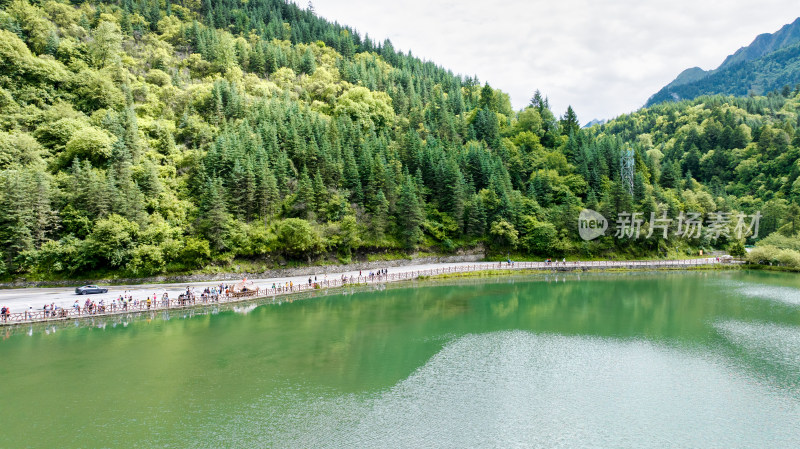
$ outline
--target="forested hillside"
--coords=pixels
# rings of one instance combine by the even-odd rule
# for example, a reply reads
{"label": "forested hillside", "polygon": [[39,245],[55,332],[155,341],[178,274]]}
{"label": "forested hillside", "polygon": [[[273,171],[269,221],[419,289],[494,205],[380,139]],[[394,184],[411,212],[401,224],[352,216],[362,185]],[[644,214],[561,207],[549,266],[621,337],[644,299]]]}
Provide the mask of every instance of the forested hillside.
{"label": "forested hillside", "polygon": [[750,213],[760,210],[762,214],[759,236],[763,237],[779,230],[790,235],[796,232],[795,224],[800,225],[800,210],[797,205],[800,200],[800,134],[795,131],[800,123],[800,96],[791,92],[787,97],[774,93],[766,97],[733,97],[713,96],[675,103],[665,103],[621,117],[602,127],[594,129],[600,143],[609,135],[631,143],[636,150],[637,158],[642,158],[645,166],[636,173],[637,183],[641,181],[644,203],[648,203],[649,180],[656,195],[655,202],[666,206],[671,211],[678,209],[704,211],[738,211]]}
{"label": "forested hillside", "polygon": [[741,48],[727,57],[719,67],[719,69],[725,68],[737,63],[754,60],[783,48],[789,47],[800,42],[800,18],[796,18],[792,23],[784,25],[783,27],[774,33],[765,33],[756,37],[750,45]]}
{"label": "forested hillside", "polygon": [[741,48],[727,57],[719,67],[713,70],[705,71],[697,67],[685,70],[673,81],[648,99],[646,107],[666,101],[690,100],[703,95],[732,95],[736,96],[757,95],[764,95],[772,91],[786,89],[790,91],[800,85],[800,17],[792,23],[784,26],[776,32],[771,34],[767,33],[760,35],[749,45]]}
{"label": "forested hillside", "polygon": [[[602,212],[613,221],[618,212],[635,210],[676,216],[682,211],[764,211],[767,231],[787,230],[800,193],[797,138],[799,100],[794,93],[744,99],[716,97],[654,107],[584,131],[571,108],[559,119],[537,91],[526,109],[513,112],[507,94],[393,49],[390,42],[376,43],[346,27],[324,21],[309,11],[275,0],[170,3],[157,1],[83,2],[13,0],[0,5],[0,275],[47,278],[115,273],[136,276],[247,264],[267,267],[283,260],[349,260],[355,255],[425,249],[443,253],[482,244],[496,254],[597,257],[664,254],[677,248],[727,246],[730,240],[621,240],[608,236],[586,243],[577,235],[577,216],[585,206]],[[635,187],[631,196],[620,177],[620,153],[629,147],[635,151]]]}
{"label": "forested hillside", "polygon": [[648,106],[667,101],[693,99],[699,96],[716,94],[740,96],[755,95],[763,95],[776,90],[796,91],[800,84],[800,43],[777,51],[752,61],[738,62],[718,71],[714,71],[696,80],[665,87],[646,101]]}

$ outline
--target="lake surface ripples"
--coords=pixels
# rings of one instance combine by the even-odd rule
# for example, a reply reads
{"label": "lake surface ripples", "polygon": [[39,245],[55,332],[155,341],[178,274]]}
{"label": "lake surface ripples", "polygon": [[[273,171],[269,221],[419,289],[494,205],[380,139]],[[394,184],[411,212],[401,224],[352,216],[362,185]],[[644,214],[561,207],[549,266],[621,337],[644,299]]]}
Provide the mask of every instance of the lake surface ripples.
{"label": "lake surface ripples", "polygon": [[476,281],[425,282],[410,286],[335,294],[280,304],[268,304],[193,316],[140,318],[125,325],[64,328],[55,332],[12,333],[0,342],[0,374],[5,388],[0,400],[0,418],[5,434],[0,447],[138,446],[143,447],[662,447],[800,448],[800,301],[800,278],[788,274],[736,272],[570,275],[552,278],[518,276]]}

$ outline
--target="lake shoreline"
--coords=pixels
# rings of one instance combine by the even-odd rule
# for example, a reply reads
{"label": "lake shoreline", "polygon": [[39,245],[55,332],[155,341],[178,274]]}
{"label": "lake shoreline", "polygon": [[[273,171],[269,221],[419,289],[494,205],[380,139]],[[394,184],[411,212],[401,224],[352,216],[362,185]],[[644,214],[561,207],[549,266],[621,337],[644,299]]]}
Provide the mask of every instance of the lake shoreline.
{"label": "lake shoreline", "polygon": [[495,270],[490,270],[470,272],[435,275],[428,277],[420,278],[420,280],[427,280],[479,278],[487,278],[520,275],[527,275],[531,274],[548,275],[555,273],[616,273],[639,272],[664,272],[695,271],[721,271],[736,270],[747,268],[739,265],[729,264],[724,265],[718,265],[687,267],[633,268],[605,268],[583,269],[555,269],[551,271],[546,271],[534,269],[522,269],[517,271]]}
{"label": "lake shoreline", "polygon": [[[638,271],[685,271],[695,269],[728,269],[737,268],[736,264],[722,263],[713,258],[697,260],[600,262],[595,261],[581,262],[508,262],[469,264],[447,264],[423,270],[413,270],[401,272],[389,272],[385,275],[370,276],[360,273],[342,274],[316,282],[297,282],[287,290],[282,288],[283,282],[277,282],[278,289],[267,288],[259,289],[259,293],[253,296],[241,297],[224,297],[217,304],[243,304],[266,298],[274,298],[312,291],[324,291],[347,286],[370,285],[439,278],[445,279],[449,276],[468,275],[462,277],[486,277],[513,274],[587,272],[615,271],[619,272]],[[37,310],[13,313],[9,319],[0,321],[0,326],[13,326],[38,322],[68,321],[117,315],[175,310],[185,310],[215,304],[209,300],[199,303],[172,305],[175,300],[163,307],[158,306],[160,301],[153,301],[152,309],[148,301],[148,306],[143,302],[138,303],[135,309],[113,309],[108,312],[89,314],[78,309],[77,311],[62,307],[63,315],[53,316]]]}
{"label": "lake shoreline", "polygon": [[[40,280],[28,280],[24,278],[13,280],[0,281],[0,290],[36,288],[76,287],[82,285],[100,284],[111,286],[128,286],[170,284],[194,284],[204,282],[237,282],[244,278],[255,279],[290,278],[300,276],[309,276],[356,271],[369,271],[384,268],[409,268],[413,270],[417,266],[437,264],[478,263],[506,263],[506,259],[495,260],[484,252],[469,252],[450,255],[441,255],[355,262],[347,264],[307,265],[285,268],[277,268],[261,271],[230,271],[215,273],[170,274],[142,277],[99,277]],[[641,263],[674,260],[684,261],[705,260],[703,255],[678,259],[638,259],[627,261]],[[626,262],[615,260],[589,259],[584,262]],[[554,260],[553,265],[560,269],[562,262]],[[515,260],[519,263],[532,261],[533,260]],[[577,261],[569,260],[566,264],[572,264]]]}

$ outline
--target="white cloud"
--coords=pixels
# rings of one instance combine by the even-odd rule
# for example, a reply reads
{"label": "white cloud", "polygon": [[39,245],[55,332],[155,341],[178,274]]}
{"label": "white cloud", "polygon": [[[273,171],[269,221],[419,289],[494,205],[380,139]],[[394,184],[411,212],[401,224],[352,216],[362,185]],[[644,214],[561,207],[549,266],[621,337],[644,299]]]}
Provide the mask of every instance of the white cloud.
{"label": "white cloud", "polygon": [[333,21],[348,25],[378,41],[389,38],[396,49],[411,50],[414,55],[434,62],[456,73],[473,75],[510,94],[515,108],[523,107],[537,88],[548,95],[555,113],[560,116],[572,104],[583,123],[595,118],[609,118],[637,109],[652,95],[686,68],[697,66],[708,69],[717,67],[727,55],[748,44],[759,34],[773,32],[798,17],[796,0],[731,1],[699,0],[619,0],[608,2],[581,0],[507,0],[496,4],[475,0],[433,2],[421,0],[382,2],[366,0],[315,0],[313,4],[317,13]]}

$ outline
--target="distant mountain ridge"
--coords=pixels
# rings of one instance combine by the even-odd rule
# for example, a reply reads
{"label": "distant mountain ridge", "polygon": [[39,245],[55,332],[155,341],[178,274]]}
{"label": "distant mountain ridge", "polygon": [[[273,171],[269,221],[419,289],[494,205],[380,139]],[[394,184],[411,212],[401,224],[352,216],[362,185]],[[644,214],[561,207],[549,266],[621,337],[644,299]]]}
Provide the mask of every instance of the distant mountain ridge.
{"label": "distant mountain ridge", "polygon": [[795,21],[790,24],[785,25],[779,30],[773,34],[765,33],[757,36],[749,46],[741,48],[731,55],[730,54],[716,70],[720,70],[740,62],[755,60],[767,54],[800,42],[800,16]]}
{"label": "distant mountain ridge", "polygon": [[586,129],[596,125],[602,125],[608,122],[607,121],[606,119],[596,119],[596,118],[586,123],[582,128]]}
{"label": "distant mountain ridge", "polygon": [[765,33],[756,37],[750,45],[741,48],[727,57],[717,69],[707,71],[697,67],[684,70],[674,80],[648,99],[646,107],[665,101],[676,101],[695,98],[701,95],[719,94],[744,95],[752,93],[761,94],[800,82],[800,57],[796,48],[800,43],[800,18],[796,18],[792,23],[785,25],[775,33]]}
{"label": "distant mountain ridge", "polygon": [[707,76],[711,71],[706,71],[699,67],[694,67],[685,70],[678,75],[675,80],[674,80],[665,87],[675,87],[693,82],[703,78]]}

